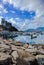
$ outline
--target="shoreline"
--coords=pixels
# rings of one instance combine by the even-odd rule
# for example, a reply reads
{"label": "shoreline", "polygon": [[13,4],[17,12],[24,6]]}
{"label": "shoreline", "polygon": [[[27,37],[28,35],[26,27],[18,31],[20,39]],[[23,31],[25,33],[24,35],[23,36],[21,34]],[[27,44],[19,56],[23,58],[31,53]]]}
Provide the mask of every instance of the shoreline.
{"label": "shoreline", "polygon": [[28,44],[23,44],[20,42],[16,42],[15,40],[9,39],[4,39],[0,37],[0,64],[3,65],[44,65],[44,45],[40,44],[30,44],[26,43]]}

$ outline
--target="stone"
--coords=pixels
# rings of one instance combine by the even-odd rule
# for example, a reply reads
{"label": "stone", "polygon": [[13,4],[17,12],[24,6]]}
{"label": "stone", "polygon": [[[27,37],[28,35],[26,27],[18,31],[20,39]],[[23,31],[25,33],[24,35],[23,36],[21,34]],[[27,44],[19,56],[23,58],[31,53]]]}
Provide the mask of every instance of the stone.
{"label": "stone", "polygon": [[5,40],[4,38],[3,43],[4,43],[9,45],[10,43],[10,41],[9,40]]}
{"label": "stone", "polygon": [[25,50],[25,48],[23,47],[20,48],[23,50]]}
{"label": "stone", "polygon": [[10,39],[7,41],[11,42],[14,40]]}
{"label": "stone", "polygon": [[11,50],[16,51],[17,51],[17,47],[15,45],[11,45]]}
{"label": "stone", "polygon": [[39,44],[38,49],[42,49],[42,45],[40,45]]}
{"label": "stone", "polygon": [[23,48],[24,46],[24,48],[28,48],[28,44],[24,44]]}
{"label": "stone", "polygon": [[16,65],[30,65],[30,63],[21,58],[17,58],[17,60],[15,61],[17,61]]}
{"label": "stone", "polygon": [[29,44],[28,49],[33,49],[34,48],[31,44],[30,46]]}
{"label": "stone", "polygon": [[0,48],[10,49],[8,48],[10,48],[7,44],[6,46],[3,42],[3,44],[0,44]]}
{"label": "stone", "polygon": [[[26,60],[22,58],[17,58],[17,60],[15,61],[17,61],[16,65],[38,65],[37,61],[34,59],[33,58],[30,62],[28,58],[28,60]],[[33,61],[32,62],[32,60],[33,60]]]}
{"label": "stone", "polygon": [[17,52],[18,51],[13,51],[11,55],[12,55],[14,61],[15,60],[19,57],[19,56]]}
{"label": "stone", "polygon": [[44,49],[41,49],[37,50],[37,53],[43,55],[44,55]]}
{"label": "stone", "polygon": [[16,42],[15,44],[14,42],[15,46],[22,46],[24,45],[20,42]]}
{"label": "stone", "polygon": [[18,49],[17,51],[20,58],[24,56],[25,56],[25,51],[21,49]]}
{"label": "stone", "polygon": [[11,53],[10,46],[6,45],[3,43],[4,44],[0,44],[0,52],[8,53],[9,55],[10,51]]}
{"label": "stone", "polygon": [[12,61],[12,57],[10,55],[0,52],[0,65],[10,65]]}
{"label": "stone", "polygon": [[24,50],[33,54],[36,54],[37,50],[35,49],[26,49]]}
{"label": "stone", "polygon": [[39,65],[44,65],[44,55],[37,55],[36,58],[38,62]]}
{"label": "stone", "polygon": [[26,50],[18,49],[17,51],[20,58],[29,57],[33,55],[31,54],[30,53],[25,51]]}
{"label": "stone", "polygon": [[31,61],[35,60],[35,57],[34,56],[30,56],[23,59],[27,61]]}

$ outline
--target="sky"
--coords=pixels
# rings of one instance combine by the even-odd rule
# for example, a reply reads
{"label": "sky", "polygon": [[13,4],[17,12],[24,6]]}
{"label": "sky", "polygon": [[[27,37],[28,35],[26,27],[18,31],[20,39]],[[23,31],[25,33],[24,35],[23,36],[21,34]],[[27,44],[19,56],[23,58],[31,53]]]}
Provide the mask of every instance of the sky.
{"label": "sky", "polygon": [[32,29],[36,29],[38,27],[44,27],[44,0],[0,0],[0,25],[1,23],[1,18],[3,18],[9,22],[13,24],[12,25],[16,27],[19,31],[21,30],[25,31],[23,30]]}

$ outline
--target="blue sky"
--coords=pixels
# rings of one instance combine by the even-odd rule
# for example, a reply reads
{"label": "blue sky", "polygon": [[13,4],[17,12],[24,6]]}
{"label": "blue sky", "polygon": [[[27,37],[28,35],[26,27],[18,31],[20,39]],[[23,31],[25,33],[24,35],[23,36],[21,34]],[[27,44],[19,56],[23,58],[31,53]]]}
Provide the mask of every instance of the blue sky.
{"label": "blue sky", "polygon": [[[26,30],[31,28],[36,29],[38,27],[44,27],[44,0],[0,0],[0,22],[1,20],[1,18],[5,18],[8,22],[12,23],[12,25],[16,27],[18,30]],[[0,23],[1,25],[1,22]]]}

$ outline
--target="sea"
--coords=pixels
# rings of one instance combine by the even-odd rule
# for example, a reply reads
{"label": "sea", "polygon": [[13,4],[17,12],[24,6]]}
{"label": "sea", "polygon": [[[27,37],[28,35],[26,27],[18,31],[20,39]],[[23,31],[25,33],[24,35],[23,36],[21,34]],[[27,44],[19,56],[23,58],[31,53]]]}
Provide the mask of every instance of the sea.
{"label": "sea", "polygon": [[[44,33],[42,34],[38,34],[37,37],[31,39],[31,36],[29,35],[24,35],[26,36],[20,35],[19,34],[16,36],[15,35],[13,39],[19,42],[32,44],[44,44]],[[4,34],[4,38],[5,37],[7,36],[7,37],[11,35],[11,32],[5,31],[1,32],[0,31],[0,36]],[[16,33],[14,32],[14,35],[18,34]],[[12,35],[13,37],[13,33],[12,31]],[[31,33],[32,33],[32,32],[31,31]]]}
{"label": "sea", "polygon": [[38,38],[35,38],[31,39],[31,36],[27,36],[26,34],[26,36],[22,36],[18,35],[18,37],[13,38],[17,41],[24,43],[35,44],[44,44],[44,35],[39,34],[37,37]]}

